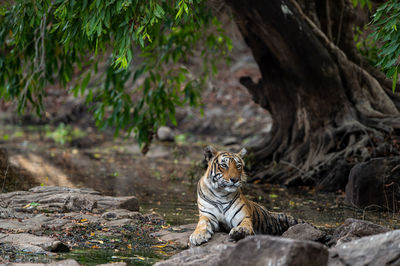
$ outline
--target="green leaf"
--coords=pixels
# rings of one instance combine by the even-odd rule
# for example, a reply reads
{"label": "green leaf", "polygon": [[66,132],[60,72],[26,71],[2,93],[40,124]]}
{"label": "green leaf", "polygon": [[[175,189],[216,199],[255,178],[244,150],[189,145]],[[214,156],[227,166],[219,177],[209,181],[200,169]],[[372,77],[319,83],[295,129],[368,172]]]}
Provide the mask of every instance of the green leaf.
{"label": "green leaf", "polygon": [[176,15],[175,20],[179,19],[181,16],[184,10],[183,6],[181,6],[177,14]]}
{"label": "green leaf", "polygon": [[82,82],[81,87],[81,92],[82,96],[84,94],[84,90],[85,90],[90,80],[91,76],[91,72],[89,71]]}
{"label": "green leaf", "polygon": [[163,18],[165,14],[165,13],[161,6],[157,4],[156,5],[154,12],[155,14],[158,18]]}

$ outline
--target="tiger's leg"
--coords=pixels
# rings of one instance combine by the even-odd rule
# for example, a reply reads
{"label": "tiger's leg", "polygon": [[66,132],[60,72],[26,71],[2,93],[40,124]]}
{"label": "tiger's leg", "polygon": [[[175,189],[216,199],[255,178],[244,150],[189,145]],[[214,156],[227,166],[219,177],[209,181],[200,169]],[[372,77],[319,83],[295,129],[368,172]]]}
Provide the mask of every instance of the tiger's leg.
{"label": "tiger's leg", "polygon": [[212,223],[209,218],[203,215],[200,215],[199,220],[199,221],[195,230],[191,235],[189,241],[189,245],[191,246],[195,245],[199,245],[209,240],[213,234],[213,227]]}
{"label": "tiger's leg", "polygon": [[249,235],[254,235],[253,224],[250,216],[246,216],[240,223],[240,224],[235,227],[233,227],[230,231],[229,235],[230,239],[237,241]]}

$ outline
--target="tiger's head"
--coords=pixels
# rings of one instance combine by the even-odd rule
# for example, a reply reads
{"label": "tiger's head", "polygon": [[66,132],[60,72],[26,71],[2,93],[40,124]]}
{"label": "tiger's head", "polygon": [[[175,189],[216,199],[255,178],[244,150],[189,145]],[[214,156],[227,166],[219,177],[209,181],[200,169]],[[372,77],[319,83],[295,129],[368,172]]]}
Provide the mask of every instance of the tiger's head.
{"label": "tiger's head", "polygon": [[207,146],[204,150],[205,159],[208,162],[207,177],[212,187],[217,190],[224,190],[228,192],[235,192],[240,187],[241,183],[245,178],[244,167],[244,163],[242,158],[246,153],[246,149],[243,148],[240,152],[236,153],[232,153],[223,151],[219,151],[215,150],[212,146]]}

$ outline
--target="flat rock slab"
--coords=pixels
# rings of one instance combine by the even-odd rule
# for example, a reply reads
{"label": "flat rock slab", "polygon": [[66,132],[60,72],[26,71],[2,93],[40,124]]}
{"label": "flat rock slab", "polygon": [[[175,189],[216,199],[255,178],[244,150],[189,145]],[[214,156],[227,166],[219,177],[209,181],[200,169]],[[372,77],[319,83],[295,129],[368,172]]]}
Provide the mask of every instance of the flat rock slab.
{"label": "flat rock slab", "polygon": [[365,237],[349,242],[341,244],[329,250],[330,254],[329,266],[338,265],[349,265],[356,266],[367,265],[371,266],[390,265],[400,265],[400,230],[396,230],[381,234]]}
{"label": "flat rock slab", "polygon": [[309,241],[302,241],[264,235],[257,235],[248,237],[236,243],[210,243],[209,245],[191,248],[175,255],[168,260],[155,264],[158,265],[218,265],[224,266],[229,265],[296,265],[322,266],[327,264],[329,252],[327,248],[321,244]]}
{"label": "flat rock slab", "polygon": [[[50,263],[46,264],[38,263],[12,263],[6,265],[15,266],[80,266],[80,264],[76,261],[72,259],[67,259],[69,260],[63,260]],[[114,263],[102,264],[98,264],[98,266],[124,266],[128,265],[124,262],[116,262]]]}
{"label": "flat rock slab", "polygon": [[11,263],[7,265],[14,266],[80,266],[80,264],[76,261],[72,259],[67,259],[69,260],[63,260],[50,263],[46,264],[40,263]]}
{"label": "flat rock slab", "polygon": [[26,233],[16,234],[0,234],[0,244],[6,244],[11,245],[22,251],[29,252],[37,253],[56,252],[68,252],[69,250],[68,246],[67,246],[58,240],[48,237],[41,236],[37,236],[30,234]]}
{"label": "flat rock slab", "polygon": [[[94,190],[85,188],[81,189],[74,188],[47,186],[40,186],[32,188],[28,191],[20,191],[0,194],[0,207],[19,212],[33,212],[34,210],[50,212],[63,212],[84,211],[93,212],[96,208],[99,213],[109,209],[126,209],[130,211],[139,211],[139,204],[137,198],[133,196],[117,197],[105,196]],[[13,213],[10,210],[9,215]],[[1,215],[5,216],[6,214]]]}
{"label": "flat rock slab", "polygon": [[[167,229],[163,229],[150,235],[156,237],[164,241],[173,242],[176,247],[180,249],[184,249],[188,247],[188,243],[190,235],[196,229],[196,224],[189,224],[185,225],[175,226]],[[205,243],[200,246],[204,247],[210,245],[232,243],[229,239],[229,234],[221,232],[216,232],[212,237],[209,242]]]}

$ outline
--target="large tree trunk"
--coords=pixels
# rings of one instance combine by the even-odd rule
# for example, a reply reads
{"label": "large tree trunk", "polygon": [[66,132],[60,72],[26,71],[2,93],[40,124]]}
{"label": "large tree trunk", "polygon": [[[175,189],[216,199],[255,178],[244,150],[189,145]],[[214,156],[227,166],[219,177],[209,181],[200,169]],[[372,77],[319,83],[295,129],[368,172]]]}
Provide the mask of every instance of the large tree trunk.
{"label": "large tree trunk", "polygon": [[[306,1],[302,4],[291,0],[250,0],[245,2],[237,0],[226,0],[233,11],[237,23],[258,64],[262,74],[262,80],[256,85],[247,77],[241,78],[241,82],[245,85],[258,103],[272,113],[274,123],[271,135],[262,146],[254,148],[253,152],[256,172],[255,177],[270,182],[288,184],[316,184],[322,189],[334,190],[345,186],[350,166],[354,163],[376,157],[398,152],[394,139],[400,135],[400,108],[399,93],[393,94],[387,86],[390,82],[385,79],[382,73],[369,67],[371,74],[362,67],[364,61],[356,54],[352,40],[352,15],[353,9],[348,0],[338,1]],[[340,26],[335,20],[339,20]]]}

